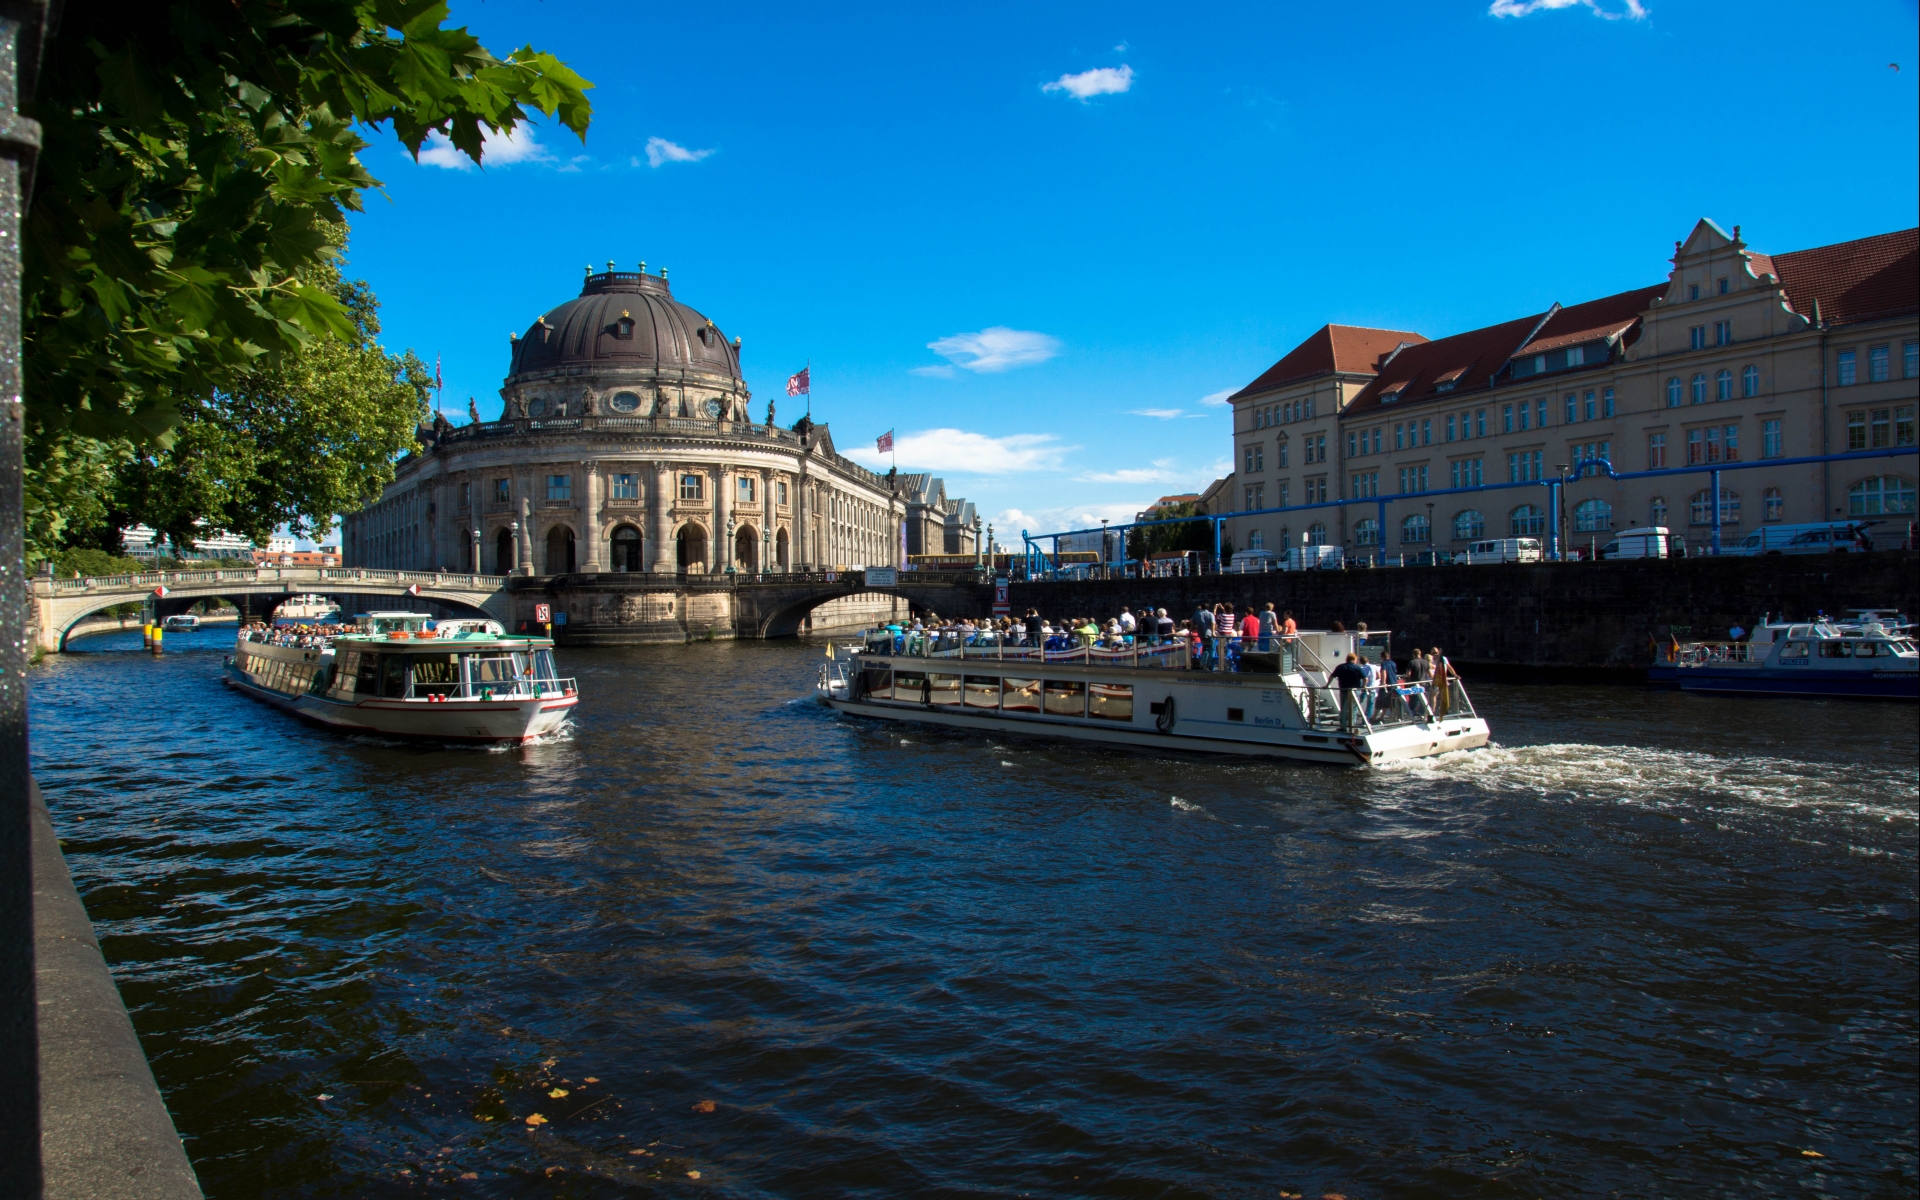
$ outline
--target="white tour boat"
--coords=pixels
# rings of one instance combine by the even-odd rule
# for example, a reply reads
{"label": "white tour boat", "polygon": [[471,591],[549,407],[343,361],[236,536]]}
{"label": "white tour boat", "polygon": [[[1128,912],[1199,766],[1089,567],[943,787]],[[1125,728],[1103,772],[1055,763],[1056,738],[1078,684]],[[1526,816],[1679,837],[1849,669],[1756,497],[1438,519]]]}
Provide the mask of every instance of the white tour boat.
{"label": "white tour boat", "polygon": [[1807,622],[1763,620],[1747,640],[1671,642],[1659,650],[1649,672],[1649,680],[1693,692],[1920,700],[1920,646],[1916,646],[1914,625],[1903,615],[1881,610],[1858,610],[1845,620],[1822,617]]}
{"label": "white tour boat", "polygon": [[165,617],[161,626],[165,632],[191,632],[199,629],[201,622],[198,616],[191,614],[179,614]]}
{"label": "white tour boat", "polygon": [[273,618],[276,623],[301,624],[339,624],[344,622],[338,603],[325,596],[313,594],[298,594],[284,601],[274,610]]}
{"label": "white tour boat", "polygon": [[1350,691],[1334,685],[1333,670],[1350,652],[1377,663],[1389,652],[1387,635],[1304,630],[1267,652],[1242,651],[1235,670],[1195,669],[1187,642],[1109,649],[1086,647],[1053,651],[938,635],[876,630],[845,659],[836,657],[820,671],[817,696],[837,711],[871,717],[1101,742],[1141,748],[1284,758],[1348,765],[1369,765],[1485,746],[1490,727],[1474,710],[1457,676],[1449,676],[1444,690],[1407,683]]}
{"label": "white tour boat", "polygon": [[341,730],[432,741],[525,742],[559,728],[578,703],[576,682],[556,675],[550,638],[504,635],[496,622],[434,622],[424,614],[374,613],[361,618],[359,632],[328,638],[281,629],[243,633],[225,667],[224,681],[237,690],[318,723]]}

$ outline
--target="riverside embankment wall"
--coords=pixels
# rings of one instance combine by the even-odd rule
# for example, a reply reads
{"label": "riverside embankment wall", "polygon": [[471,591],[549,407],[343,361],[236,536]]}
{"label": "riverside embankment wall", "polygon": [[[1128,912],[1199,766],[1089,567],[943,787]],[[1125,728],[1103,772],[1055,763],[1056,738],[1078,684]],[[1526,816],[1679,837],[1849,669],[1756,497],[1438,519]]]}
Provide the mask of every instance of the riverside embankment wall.
{"label": "riverside embankment wall", "polygon": [[1628,672],[1649,664],[1649,637],[1722,637],[1736,623],[1750,628],[1764,612],[1806,618],[1821,610],[1837,615],[1852,607],[1882,607],[1920,614],[1920,553],[1897,551],[1866,554],[1423,567],[1204,576],[1168,579],[1013,583],[1008,598],[1017,613],[1033,606],[1050,618],[1115,615],[1122,606],[1164,608],[1178,620],[1202,604],[1231,601],[1242,613],[1249,606],[1293,611],[1300,625],[1324,628],[1335,620],[1393,631],[1396,650],[1439,644],[1455,663],[1515,668],[1534,667]]}

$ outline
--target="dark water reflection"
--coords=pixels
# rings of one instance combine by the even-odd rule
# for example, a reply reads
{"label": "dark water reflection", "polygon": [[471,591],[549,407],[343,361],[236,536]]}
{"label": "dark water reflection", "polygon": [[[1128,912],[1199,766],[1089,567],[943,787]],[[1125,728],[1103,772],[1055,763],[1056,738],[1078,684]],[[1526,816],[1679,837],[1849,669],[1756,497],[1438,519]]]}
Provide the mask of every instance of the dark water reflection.
{"label": "dark water reflection", "polygon": [[1307,1196],[1911,1195],[1916,1185],[1916,728],[1912,706],[1696,698],[1621,688],[1475,686],[1498,748],[1374,775],[1287,765],[1187,761],[848,722],[809,701],[818,646],[748,644],[565,653],[588,697],[571,738],[516,751],[418,749],[353,741],[302,727],[215,684],[223,633],[173,637],[156,663],[128,636],[89,640],[33,677],[34,765],[134,1019],[210,1196],[1000,1195]]}

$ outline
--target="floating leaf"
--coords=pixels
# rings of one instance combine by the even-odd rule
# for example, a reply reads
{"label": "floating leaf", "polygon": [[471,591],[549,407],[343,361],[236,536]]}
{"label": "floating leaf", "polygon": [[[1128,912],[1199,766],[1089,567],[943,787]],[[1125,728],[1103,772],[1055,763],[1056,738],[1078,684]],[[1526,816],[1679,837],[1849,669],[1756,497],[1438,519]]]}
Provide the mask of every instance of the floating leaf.
{"label": "floating leaf", "polygon": [[597,1077],[588,1076],[583,1080],[587,1084],[594,1084],[600,1081]]}
{"label": "floating leaf", "polygon": [[690,1170],[686,1172],[688,1179],[698,1180],[701,1176],[701,1172],[698,1170]]}
{"label": "floating leaf", "polygon": [[1815,1158],[1822,1158],[1826,1157],[1822,1153],[1812,1150],[1801,1150],[1802,1157]]}
{"label": "floating leaf", "polygon": [[716,1111],[717,1105],[715,1101],[711,1100],[703,1100],[692,1105],[692,1111],[700,1113],[711,1113]]}
{"label": "floating leaf", "polygon": [[568,1089],[555,1087],[547,1093],[550,1098],[558,1099],[569,1095]]}
{"label": "floating leaf", "polygon": [[321,1093],[316,1098],[321,1101],[327,1101],[333,1098],[331,1094]]}
{"label": "floating leaf", "polygon": [[464,1172],[457,1177],[463,1181],[478,1180],[478,1174],[474,1172]]}
{"label": "floating leaf", "polygon": [[548,1119],[538,1113],[534,1113],[525,1118],[525,1123],[531,1127],[536,1127],[548,1123]]}

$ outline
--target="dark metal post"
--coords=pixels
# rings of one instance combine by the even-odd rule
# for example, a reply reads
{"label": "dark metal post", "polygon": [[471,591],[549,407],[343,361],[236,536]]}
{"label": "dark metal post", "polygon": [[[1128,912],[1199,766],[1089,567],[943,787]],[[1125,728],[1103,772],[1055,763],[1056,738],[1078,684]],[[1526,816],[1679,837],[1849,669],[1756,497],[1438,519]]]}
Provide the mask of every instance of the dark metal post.
{"label": "dark metal post", "polygon": [[1717,556],[1721,553],[1721,530],[1722,518],[1721,495],[1721,473],[1717,469],[1710,472],[1710,485],[1712,492],[1711,554]]}
{"label": "dark metal post", "polygon": [[0,853],[0,1081],[0,1196],[36,1197],[41,1194],[40,1102],[33,940],[31,845],[32,837],[26,703],[27,632],[30,600],[24,562],[22,355],[19,245],[40,133],[37,123],[18,114],[19,100],[32,95],[47,13],[46,0],[6,0],[0,4],[0,409],[0,573]]}

